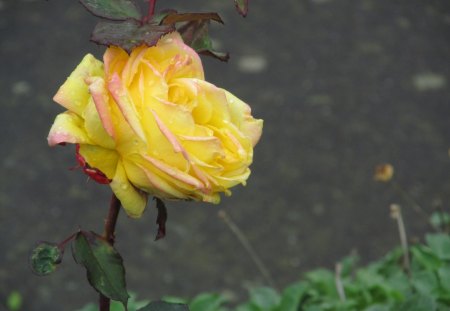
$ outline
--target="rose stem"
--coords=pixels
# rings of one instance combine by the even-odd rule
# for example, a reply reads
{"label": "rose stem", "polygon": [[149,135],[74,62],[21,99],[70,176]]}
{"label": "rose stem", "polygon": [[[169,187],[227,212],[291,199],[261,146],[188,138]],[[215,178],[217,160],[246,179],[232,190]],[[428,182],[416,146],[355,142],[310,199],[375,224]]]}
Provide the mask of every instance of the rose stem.
{"label": "rose stem", "polygon": [[147,15],[144,17],[143,22],[143,23],[147,23],[151,18],[154,15],[156,3],[157,0],[149,0],[148,11]]}
{"label": "rose stem", "polygon": [[[112,193],[108,215],[105,221],[104,232],[103,236],[110,244],[112,246],[114,245],[115,237],[115,229],[117,221],[118,216],[120,211],[120,202],[116,196]],[[99,307],[100,311],[110,311],[110,299],[100,293],[99,303]]]}
{"label": "rose stem", "polygon": [[244,234],[230,217],[224,210],[220,210],[218,214],[219,218],[221,218],[229,228],[231,231],[238,239],[253,261],[256,265],[263,277],[270,286],[275,287],[274,282],[268,270],[265,266],[262,261],[253,248]]}

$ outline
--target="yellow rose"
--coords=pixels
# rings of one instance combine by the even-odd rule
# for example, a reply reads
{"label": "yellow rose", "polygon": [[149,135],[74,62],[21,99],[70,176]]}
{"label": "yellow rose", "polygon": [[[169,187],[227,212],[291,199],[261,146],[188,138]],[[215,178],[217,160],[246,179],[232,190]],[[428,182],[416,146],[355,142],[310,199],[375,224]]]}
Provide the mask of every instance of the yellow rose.
{"label": "yellow rose", "polygon": [[155,47],[142,46],[133,50],[130,55],[118,47],[109,47],[104,54],[104,64],[88,53],[55,95],[54,100],[68,110],[56,117],[48,137],[49,146],[67,143],[77,144],[77,156],[85,171],[97,181],[109,184],[129,216],[138,218],[145,209],[148,194],[163,199],[195,200],[216,203],[220,202],[220,193],[231,194],[229,188],[245,183],[250,173],[249,166],[252,162],[253,148],[260,138],[263,121],[252,118],[250,107],[232,94],[205,81],[201,60],[191,48],[184,44],[179,34],[175,32],[161,38]]}

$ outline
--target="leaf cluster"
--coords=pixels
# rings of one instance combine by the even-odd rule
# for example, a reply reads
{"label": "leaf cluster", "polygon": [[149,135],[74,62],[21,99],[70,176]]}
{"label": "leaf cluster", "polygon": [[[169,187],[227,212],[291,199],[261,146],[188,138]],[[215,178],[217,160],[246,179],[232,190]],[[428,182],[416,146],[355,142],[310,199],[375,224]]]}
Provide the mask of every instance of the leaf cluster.
{"label": "leaf cluster", "polygon": [[[411,263],[409,271],[405,271],[402,258],[403,254],[401,248],[396,248],[380,259],[364,267],[358,267],[359,258],[355,255],[344,258],[340,263],[342,268],[339,277],[345,297],[339,294],[336,284],[337,277],[335,271],[324,269],[317,269],[306,273],[301,280],[287,287],[281,292],[269,287],[263,287],[250,289],[248,301],[235,307],[230,307],[230,299],[226,295],[214,293],[203,293],[191,300],[169,297],[164,300],[171,302],[186,303],[191,311],[341,311],[450,311],[450,236],[443,233],[425,235],[425,243],[413,245],[410,249]],[[139,310],[139,304],[134,298],[129,303],[129,311]],[[96,309],[93,304],[78,311],[92,311]],[[117,305],[111,311],[124,311]]]}
{"label": "leaf cluster", "polygon": [[[210,22],[212,21],[224,24],[222,20],[218,14],[214,12],[202,13],[179,13],[174,10],[165,10],[155,14],[151,12],[147,15],[143,14],[141,9],[135,0],[79,0],[84,7],[92,14],[101,19],[95,27],[90,40],[100,45],[111,46],[119,46],[129,52],[134,48],[141,45],[154,46],[162,36],[174,31],[178,31],[183,37],[184,41],[199,53],[215,57],[223,61],[227,61],[229,57],[228,53],[218,52],[213,49],[212,42],[208,32]],[[246,16],[248,12],[248,4],[249,0],[234,0],[236,8],[242,16]]]}

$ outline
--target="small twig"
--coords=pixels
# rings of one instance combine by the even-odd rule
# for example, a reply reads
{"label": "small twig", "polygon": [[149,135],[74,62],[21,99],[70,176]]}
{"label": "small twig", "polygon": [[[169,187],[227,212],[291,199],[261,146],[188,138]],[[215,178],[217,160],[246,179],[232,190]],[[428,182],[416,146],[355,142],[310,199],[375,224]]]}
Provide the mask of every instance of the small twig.
{"label": "small twig", "polygon": [[403,266],[405,270],[409,275],[410,271],[410,265],[409,250],[406,232],[401,212],[401,209],[399,205],[395,204],[391,204],[390,208],[391,216],[391,217],[397,221],[400,239],[401,245],[403,252]]}
{"label": "small twig", "polygon": [[[110,206],[107,218],[105,221],[104,230],[104,237],[113,247],[115,240],[115,229],[120,209],[121,204],[117,197],[113,194],[110,202]],[[102,294],[100,294],[99,301],[99,311],[110,311],[110,299]]]}
{"label": "small twig", "polygon": [[275,287],[274,282],[268,270],[265,266],[262,261],[253,248],[250,244],[247,238],[230,217],[224,210],[219,210],[218,215],[225,223],[229,228],[233,234],[237,237],[239,241],[247,252],[259,270],[263,277],[270,286]]}
{"label": "small twig", "polygon": [[335,281],[336,287],[339,297],[342,302],[344,302],[346,301],[346,297],[344,287],[343,285],[341,276],[342,272],[342,264],[340,263],[336,263],[335,268]]}

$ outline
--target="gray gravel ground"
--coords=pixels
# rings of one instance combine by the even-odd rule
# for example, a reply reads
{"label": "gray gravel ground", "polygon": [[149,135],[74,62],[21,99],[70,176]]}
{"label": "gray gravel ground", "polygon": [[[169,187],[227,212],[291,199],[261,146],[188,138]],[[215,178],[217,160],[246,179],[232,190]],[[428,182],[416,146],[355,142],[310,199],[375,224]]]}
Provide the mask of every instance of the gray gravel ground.
{"label": "gray gravel ground", "polygon": [[[372,168],[380,162],[389,161],[396,167],[396,180],[429,212],[440,205],[448,209],[450,196],[449,158],[450,136],[449,38],[450,6],[448,1],[390,0],[320,0],[251,1],[250,15],[244,20],[234,12],[232,1],[160,1],[161,5],[187,9],[205,5],[205,11],[218,10],[223,16],[227,25],[212,28],[217,46],[231,52],[232,58],[228,65],[209,59],[204,61],[208,80],[231,91],[252,105],[254,115],[265,120],[264,135],[256,149],[252,175],[247,186],[238,188],[218,206],[190,203],[169,204],[168,236],[165,240],[154,242],[156,214],[152,205],[139,221],[121,217],[118,224],[117,247],[123,254],[128,272],[128,287],[141,297],[156,298],[165,295],[192,296],[201,291],[228,291],[242,298],[248,284],[265,284],[256,267],[224,223],[216,215],[223,208],[231,215],[265,262],[280,288],[298,279],[305,270],[319,266],[332,268],[337,260],[356,249],[365,262],[377,258],[399,242],[395,225],[389,217],[388,206],[394,202],[403,204],[408,234],[419,237],[427,228],[425,220],[408,208],[407,203],[388,185],[372,181]],[[73,310],[98,297],[87,285],[83,270],[74,264],[69,251],[58,272],[47,278],[34,277],[27,265],[29,251],[37,240],[60,241],[79,227],[101,231],[110,195],[109,188],[86,181],[84,174],[67,170],[75,164],[72,146],[50,149],[45,139],[55,115],[63,110],[51,100],[56,90],[88,51],[100,57],[104,49],[87,41],[95,21],[75,0],[0,0],[0,108],[0,237],[0,301],[14,289],[23,294],[26,311]]]}

